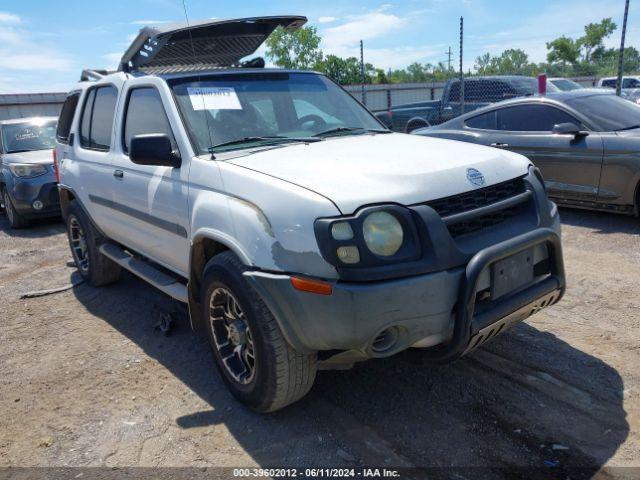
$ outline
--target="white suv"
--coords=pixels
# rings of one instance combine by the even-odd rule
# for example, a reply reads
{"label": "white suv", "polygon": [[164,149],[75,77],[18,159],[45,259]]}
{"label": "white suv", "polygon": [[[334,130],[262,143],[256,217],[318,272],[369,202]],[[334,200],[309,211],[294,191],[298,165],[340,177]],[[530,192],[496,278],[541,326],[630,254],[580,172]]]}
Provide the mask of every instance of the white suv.
{"label": "white suv", "polygon": [[240,65],[278,25],[292,29],[304,23],[304,17],[269,17],[197,24],[160,30],[144,29],[124,57],[118,72],[104,75],[90,70],[70,96],[61,115],[57,147],[61,202],[73,257],[81,274],[94,286],[115,282],[124,267],[189,306],[192,328],[207,331],[221,375],[237,399],[259,411],[273,411],[301,398],[311,387],[318,369],[345,368],[365,359],[389,356],[410,347],[424,348],[425,359],[450,362],[561,297],[565,287],[558,212],[546,195],[541,175],[526,158],[509,152],[452,141],[391,133],[372,114],[330,79],[317,73],[260,68],[260,58]]}

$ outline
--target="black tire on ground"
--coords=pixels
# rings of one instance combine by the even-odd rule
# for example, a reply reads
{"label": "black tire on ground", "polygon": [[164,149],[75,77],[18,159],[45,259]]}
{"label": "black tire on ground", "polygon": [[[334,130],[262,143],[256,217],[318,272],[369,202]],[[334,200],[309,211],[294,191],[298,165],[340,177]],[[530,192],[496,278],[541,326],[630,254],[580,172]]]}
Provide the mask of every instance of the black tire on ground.
{"label": "black tire on ground", "polygon": [[16,229],[24,228],[28,226],[30,222],[26,218],[16,211],[11,199],[6,189],[2,189],[3,202],[5,209],[5,213],[10,224],[11,228]]}
{"label": "black tire on ground", "polygon": [[[225,382],[232,393],[240,402],[259,412],[271,412],[282,408],[300,399],[309,392],[315,379],[317,355],[298,352],[287,343],[274,317],[257,293],[242,275],[246,268],[235,254],[228,251],[217,255],[208,262],[204,270],[202,287],[203,295],[203,316],[217,365]],[[243,338],[249,339],[252,354],[244,359],[253,359],[253,367],[246,368],[250,363],[244,362],[245,372],[242,378],[235,378],[229,366],[223,360],[223,349],[226,356],[232,347],[240,348],[238,343],[230,342],[226,350],[218,345],[223,343],[220,339],[220,332],[232,332],[227,327],[238,322],[228,322],[228,316],[219,317],[224,308],[222,303],[215,303],[225,298],[226,292],[231,293],[233,300],[237,302],[241,313],[235,317],[245,321]],[[233,340],[234,336],[230,333],[228,339]],[[243,355],[241,349],[238,358]]]}
{"label": "black tire on ground", "polygon": [[66,220],[67,234],[73,259],[80,274],[89,284],[96,287],[116,282],[120,278],[121,267],[100,253],[99,248],[100,244],[106,240],[100,235],[78,203],[74,200],[69,205]]}

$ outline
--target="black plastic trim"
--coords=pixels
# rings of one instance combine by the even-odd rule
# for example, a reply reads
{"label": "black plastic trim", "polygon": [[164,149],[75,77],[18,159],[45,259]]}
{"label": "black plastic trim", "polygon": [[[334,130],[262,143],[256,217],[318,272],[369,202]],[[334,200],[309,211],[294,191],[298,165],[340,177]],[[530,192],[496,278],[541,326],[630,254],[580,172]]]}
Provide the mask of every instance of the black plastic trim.
{"label": "black plastic trim", "polygon": [[156,217],[111,200],[91,194],[89,196],[90,201],[94,203],[120,212],[135,218],[139,220],[180,236],[187,239],[187,230],[181,225],[169,222],[160,218]]}
{"label": "black plastic trim", "polygon": [[[479,252],[472,258],[466,268],[455,313],[455,320],[452,338],[448,343],[422,352],[433,362],[448,362],[456,359],[464,353],[473,333],[499,320],[509,314],[547,294],[556,290],[560,292],[556,301],[560,300],[566,288],[564,265],[562,254],[560,237],[551,229],[541,228],[502,242]],[[491,308],[474,318],[478,278],[483,270],[491,264],[539,244],[547,244],[551,271],[549,276],[525,289],[508,296],[496,303]]]}
{"label": "black plastic trim", "polygon": [[524,203],[530,199],[531,195],[531,191],[525,191],[525,192],[509,198],[472,210],[466,211],[441,218],[447,225],[452,225],[501,211]]}

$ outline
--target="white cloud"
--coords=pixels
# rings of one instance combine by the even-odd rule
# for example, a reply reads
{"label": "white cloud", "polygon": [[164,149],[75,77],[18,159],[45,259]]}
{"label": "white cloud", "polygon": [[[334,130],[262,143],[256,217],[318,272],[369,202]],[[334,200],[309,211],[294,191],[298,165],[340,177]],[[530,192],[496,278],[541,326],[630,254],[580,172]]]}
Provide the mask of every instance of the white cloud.
{"label": "white cloud", "polygon": [[366,42],[376,39],[382,39],[403,28],[407,22],[394,14],[385,12],[391,5],[385,4],[376,10],[360,15],[353,15],[346,17],[345,21],[337,25],[326,28],[320,32],[322,39],[321,48],[325,54],[331,54],[343,57],[354,57],[359,58],[360,53],[359,40],[365,41],[365,48],[364,53],[366,62],[371,63],[377,67],[386,69],[402,67],[412,62],[424,59],[429,54],[428,50],[418,46],[399,47],[395,48],[387,47],[377,48],[369,46]]}
{"label": "white cloud", "polygon": [[[19,28],[13,25],[0,25],[0,70],[23,71],[63,71],[68,70],[73,66],[72,58],[50,46],[46,42],[38,41],[38,33],[23,28]],[[4,12],[2,18],[18,18],[18,22],[14,19],[14,23],[20,23],[19,17]]]}
{"label": "white cloud", "polygon": [[16,15],[5,12],[0,12],[0,92],[5,93],[67,91],[71,85],[59,81],[61,77],[68,75],[74,64],[70,56],[56,49],[52,44],[51,37],[48,33],[29,30],[21,18]]}
{"label": "white cloud", "polygon": [[322,16],[318,18],[318,22],[322,24],[331,23],[335,21],[336,19],[336,17],[330,16]]}
{"label": "white cloud", "polygon": [[344,56],[343,51],[351,49],[358,44],[360,40],[368,40],[385,36],[390,33],[399,29],[405,24],[405,21],[393,14],[389,14],[377,11],[360,15],[356,15],[348,17],[346,22],[336,26],[328,28],[321,32],[323,38],[322,47],[325,52],[335,54],[340,56]]}
{"label": "white cloud", "polygon": [[114,69],[118,67],[123,54],[122,52],[112,52],[114,53],[109,53],[102,56],[102,58],[106,63],[106,68],[109,69]]}
{"label": "white cloud", "polygon": [[21,18],[17,15],[6,12],[1,12],[0,10],[0,23],[7,23],[14,24],[21,23]]}

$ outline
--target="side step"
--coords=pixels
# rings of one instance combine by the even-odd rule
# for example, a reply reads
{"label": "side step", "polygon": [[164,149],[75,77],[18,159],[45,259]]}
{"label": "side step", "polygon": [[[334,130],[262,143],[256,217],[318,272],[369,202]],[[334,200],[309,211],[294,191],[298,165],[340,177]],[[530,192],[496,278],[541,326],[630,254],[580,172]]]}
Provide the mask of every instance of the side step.
{"label": "side step", "polygon": [[114,244],[106,243],[100,246],[100,252],[110,259],[173,298],[187,304],[188,298],[187,286],[179,281],[175,278],[163,272],[144,261],[135,258]]}

